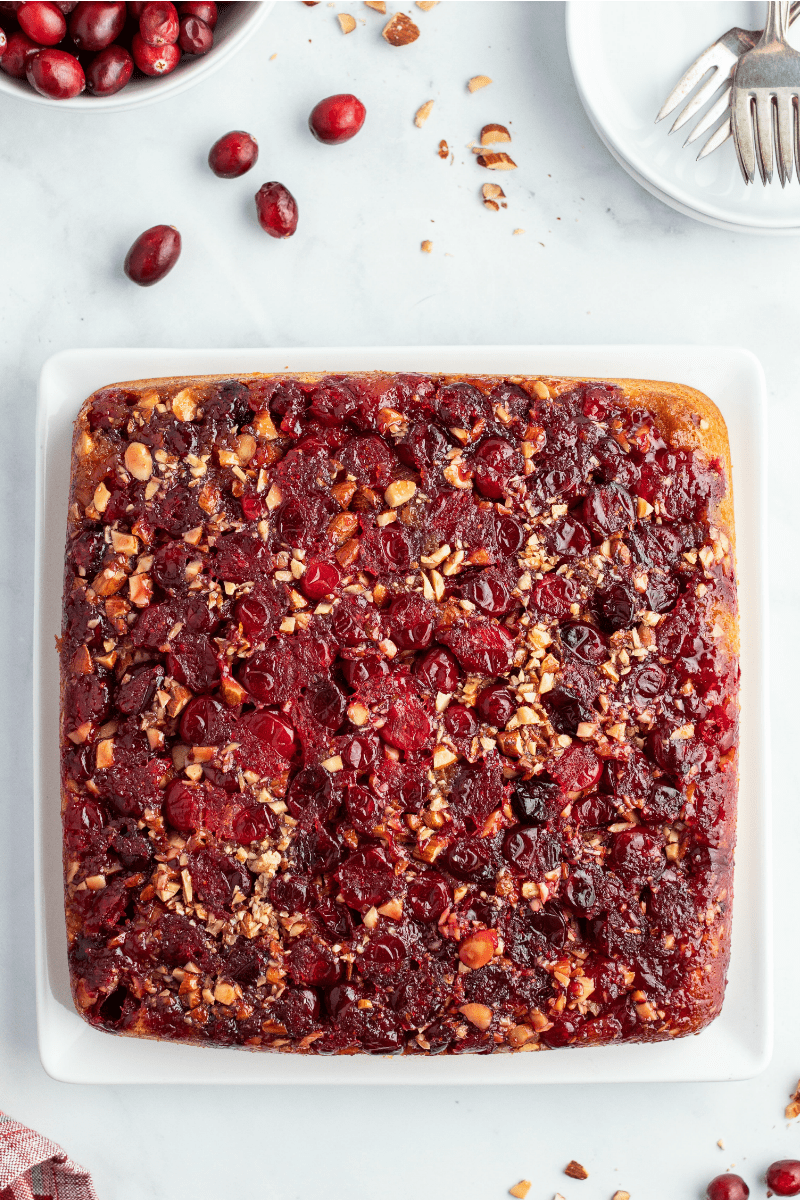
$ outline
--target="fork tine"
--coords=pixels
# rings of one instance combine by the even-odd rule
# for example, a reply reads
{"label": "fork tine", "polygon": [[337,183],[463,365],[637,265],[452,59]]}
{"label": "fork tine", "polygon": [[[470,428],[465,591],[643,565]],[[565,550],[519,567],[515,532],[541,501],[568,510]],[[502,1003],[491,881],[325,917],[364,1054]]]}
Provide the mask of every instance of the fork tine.
{"label": "fork tine", "polygon": [[692,90],[709,69],[716,65],[708,60],[711,56],[711,46],[698,57],[698,58],[687,70],[670,93],[656,117],[655,122],[659,122],[671,113]]}
{"label": "fork tine", "polygon": [[792,98],[779,94],[777,102],[776,123],[776,139],[778,166],[782,186],[791,181],[793,170],[793,130],[794,106]]}
{"label": "fork tine", "polygon": [[754,149],[754,142],[751,107],[751,97],[743,88],[740,92],[734,91],[731,112],[732,128],[734,136],[734,141],[741,170],[746,183],[753,183],[756,167],[756,157]]}
{"label": "fork tine", "polygon": [[799,183],[800,181],[800,105],[797,103],[793,103],[794,123],[793,121],[794,138],[794,149],[795,167]]}
{"label": "fork tine", "polygon": [[756,156],[763,185],[772,182],[774,161],[773,150],[773,97],[764,93],[763,89],[757,87],[755,101],[755,132]]}
{"label": "fork tine", "polygon": [[670,133],[675,132],[694,116],[711,98],[724,81],[719,78],[720,70],[715,68],[711,76],[702,86],[681,111],[670,129]]}
{"label": "fork tine", "polygon": [[732,130],[731,121],[729,117],[711,136],[704,145],[697,157],[696,161],[700,161],[712,153],[727,141],[732,135]]}
{"label": "fork tine", "polygon": [[725,113],[730,105],[731,89],[729,85],[705,114],[697,123],[685,141],[684,146],[691,144],[714,125]]}

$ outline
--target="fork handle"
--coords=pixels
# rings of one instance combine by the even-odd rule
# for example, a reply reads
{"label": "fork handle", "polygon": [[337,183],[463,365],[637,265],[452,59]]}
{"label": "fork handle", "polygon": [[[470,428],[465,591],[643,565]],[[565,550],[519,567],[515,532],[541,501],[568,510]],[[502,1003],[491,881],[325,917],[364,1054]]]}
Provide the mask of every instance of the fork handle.
{"label": "fork handle", "polygon": [[788,11],[789,7],[788,0],[770,0],[768,8],[764,31],[762,37],[761,44],[765,45],[771,42],[785,43],[788,20]]}

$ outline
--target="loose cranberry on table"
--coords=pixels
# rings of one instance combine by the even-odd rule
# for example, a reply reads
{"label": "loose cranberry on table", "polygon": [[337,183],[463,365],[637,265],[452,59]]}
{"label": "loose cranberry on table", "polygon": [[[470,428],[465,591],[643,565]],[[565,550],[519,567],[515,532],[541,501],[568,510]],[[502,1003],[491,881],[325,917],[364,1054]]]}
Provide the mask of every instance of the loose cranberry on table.
{"label": "loose cranberry on table", "polygon": [[147,45],[155,47],[173,44],[177,41],[179,33],[179,20],[177,11],[173,3],[150,3],[145,5],[139,18],[139,33],[142,39]]}
{"label": "loose cranberry on table", "polygon": [[271,182],[263,185],[255,197],[258,219],[261,226],[273,238],[287,238],[295,233],[298,221],[298,211],[297,202],[285,186],[277,182]]}
{"label": "loose cranberry on table", "polygon": [[84,2],[78,4],[71,15],[69,25],[69,34],[76,47],[82,51],[98,52],[113,43],[122,31],[126,18],[126,5],[122,3],[96,3]]}
{"label": "loose cranberry on table", "polygon": [[7,38],[4,30],[0,27],[0,58],[2,58],[5,53],[7,49]]}
{"label": "loose cranberry on table", "polygon": [[23,3],[17,11],[17,19],[23,32],[41,46],[54,46],[61,42],[66,33],[67,25],[64,15],[55,3]]}
{"label": "loose cranberry on table", "polygon": [[0,68],[11,77],[24,79],[26,76],[27,62],[33,55],[39,52],[40,47],[23,33],[20,31],[16,31],[10,35],[5,52],[0,60]]}
{"label": "loose cranberry on table", "polygon": [[714,1178],[709,1184],[706,1192],[707,1200],[747,1200],[750,1194],[749,1187],[740,1176],[726,1173]]}
{"label": "loose cranberry on table", "polygon": [[202,19],[192,16],[181,17],[178,44],[185,53],[196,55],[204,55],[213,47],[214,39],[213,31]]}
{"label": "loose cranberry on table", "polygon": [[85,77],[83,69],[77,59],[66,52],[53,48],[46,48],[31,56],[26,66],[26,77],[33,88],[42,95],[54,99],[61,100],[70,99],[80,94],[85,89]]}
{"label": "loose cranberry on table", "polygon": [[349,140],[357,134],[363,126],[366,115],[365,106],[353,94],[337,94],[324,99],[315,106],[309,117],[309,128],[315,138],[325,144],[339,144]]}
{"label": "loose cranberry on table", "polygon": [[163,44],[155,46],[150,45],[143,40],[140,34],[134,34],[131,47],[133,59],[136,67],[148,76],[160,76],[170,73],[178,65],[181,55],[180,48],[174,44]]}
{"label": "loose cranberry on table", "polygon": [[130,80],[133,70],[133,60],[129,52],[119,45],[110,45],[98,53],[91,61],[86,70],[87,88],[92,94],[100,96],[111,95],[121,90]]}
{"label": "loose cranberry on table", "polygon": [[160,281],[171,271],[177,261],[181,251],[181,236],[173,226],[159,225],[147,230],[138,237],[129,250],[124,263],[125,274],[134,282],[141,286],[150,286]]}
{"label": "loose cranberry on table", "polygon": [[229,179],[239,177],[252,168],[258,158],[258,145],[256,139],[246,131],[236,130],[223,135],[210,149],[208,160],[211,169],[217,177]]}
{"label": "loose cranberry on table", "polygon": [[796,1160],[786,1159],[773,1162],[766,1173],[766,1184],[777,1196],[790,1197],[800,1195],[800,1161]]}

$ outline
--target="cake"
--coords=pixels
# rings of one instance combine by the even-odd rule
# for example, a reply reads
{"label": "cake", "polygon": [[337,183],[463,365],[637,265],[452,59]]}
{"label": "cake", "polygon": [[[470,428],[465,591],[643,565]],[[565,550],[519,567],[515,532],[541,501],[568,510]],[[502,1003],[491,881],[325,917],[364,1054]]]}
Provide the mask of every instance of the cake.
{"label": "cake", "polygon": [[730,456],[724,420],[710,399],[685,386],[647,381],[377,374],[273,375],[146,380],[103,388],[85,401],[74,428],[62,633],[62,812],[69,967],[76,1008],[91,1025],[113,1033],[197,1044],[313,1054],[484,1053],[665,1040],[701,1031],[721,1009],[729,955],[737,785],[738,636]]}

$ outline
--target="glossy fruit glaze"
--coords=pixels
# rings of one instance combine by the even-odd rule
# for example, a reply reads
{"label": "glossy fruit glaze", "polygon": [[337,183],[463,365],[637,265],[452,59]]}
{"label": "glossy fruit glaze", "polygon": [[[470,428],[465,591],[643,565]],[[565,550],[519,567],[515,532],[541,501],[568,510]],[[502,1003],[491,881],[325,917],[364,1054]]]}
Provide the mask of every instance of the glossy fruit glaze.
{"label": "glossy fruit glaze", "polygon": [[719,444],[705,437],[706,417],[686,409],[679,421],[658,391],[635,398],[611,384],[390,375],[167,381],[160,387],[106,388],[87,401],[76,428],[62,636],[64,837],[70,963],[76,1004],[94,1026],[141,1036],[318,1053],[479,1053],[668,1038],[699,1029],[719,1011],[727,962],[738,724],[733,552],[718,516],[726,485]]}

